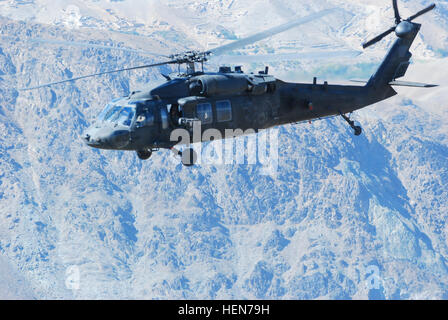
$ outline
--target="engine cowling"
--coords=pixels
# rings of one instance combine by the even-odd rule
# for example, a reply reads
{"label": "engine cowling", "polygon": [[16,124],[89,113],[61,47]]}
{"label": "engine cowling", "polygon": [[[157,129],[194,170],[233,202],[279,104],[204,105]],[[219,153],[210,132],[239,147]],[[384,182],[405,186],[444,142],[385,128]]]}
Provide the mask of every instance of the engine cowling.
{"label": "engine cowling", "polygon": [[190,88],[190,94],[197,95],[205,96],[228,95],[236,95],[241,94],[247,92],[249,88],[249,84],[247,78],[243,76],[235,75],[204,75],[195,78],[191,80],[189,88]]}

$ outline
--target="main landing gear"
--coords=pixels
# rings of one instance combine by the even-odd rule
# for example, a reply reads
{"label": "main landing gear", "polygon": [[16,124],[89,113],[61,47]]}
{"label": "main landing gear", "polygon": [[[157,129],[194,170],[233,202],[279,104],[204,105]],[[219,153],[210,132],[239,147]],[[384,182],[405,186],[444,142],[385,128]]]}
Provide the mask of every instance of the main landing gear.
{"label": "main landing gear", "polygon": [[137,155],[140,160],[148,160],[152,155],[152,150],[139,150],[138,152],[137,150]]}
{"label": "main landing gear", "polygon": [[362,128],[359,126],[355,126],[355,122],[350,119],[349,117],[344,114],[340,113],[343,118],[350,126],[354,131],[355,136],[360,136],[362,133]]}
{"label": "main landing gear", "polygon": [[[197,153],[194,149],[190,148],[181,151],[173,147],[171,150],[176,156],[180,156],[182,164],[187,167],[189,167],[193,166],[197,163],[198,157]],[[136,151],[137,155],[140,160],[147,160],[151,157],[154,150],[148,149],[144,150],[140,150]]]}

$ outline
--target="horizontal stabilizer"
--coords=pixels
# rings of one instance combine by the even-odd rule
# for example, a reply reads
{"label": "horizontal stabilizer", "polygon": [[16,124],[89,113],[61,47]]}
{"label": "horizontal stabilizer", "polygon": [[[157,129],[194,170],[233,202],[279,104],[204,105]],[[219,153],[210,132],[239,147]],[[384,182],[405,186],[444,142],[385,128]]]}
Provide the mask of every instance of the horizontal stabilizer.
{"label": "horizontal stabilizer", "polygon": [[[389,85],[394,86],[417,87],[415,88],[431,88],[436,87],[439,85],[421,83],[415,82],[402,81],[398,81],[394,80],[396,81],[389,82]],[[366,84],[369,81],[362,80],[358,80],[354,79],[356,80],[350,80],[351,82],[362,83]]]}
{"label": "horizontal stabilizer", "polygon": [[399,81],[393,81],[389,83],[389,85],[396,86],[414,87],[421,88],[431,88],[436,87],[439,85],[420,83],[415,82]]}
{"label": "horizontal stabilizer", "polygon": [[365,84],[369,82],[365,80],[351,79],[353,80],[349,80],[352,82],[359,83],[364,83]]}

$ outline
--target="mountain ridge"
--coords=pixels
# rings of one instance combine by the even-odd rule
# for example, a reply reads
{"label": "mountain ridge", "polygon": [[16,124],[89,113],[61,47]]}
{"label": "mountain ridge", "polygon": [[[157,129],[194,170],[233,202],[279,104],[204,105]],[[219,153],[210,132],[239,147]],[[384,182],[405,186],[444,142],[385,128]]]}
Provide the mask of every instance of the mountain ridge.
{"label": "mountain ridge", "polygon": [[[158,72],[175,71],[169,68],[108,76],[30,92],[19,92],[17,88],[80,74],[146,63],[157,58],[126,51],[113,52],[97,48],[68,48],[23,41],[35,37],[122,45],[134,49],[168,52],[172,48],[179,50],[186,45],[178,39],[185,36],[190,44],[198,44],[203,29],[191,27],[190,35],[162,23],[157,33],[145,43],[130,41],[140,36],[120,33],[127,28],[118,27],[119,32],[97,31],[87,28],[71,29],[62,26],[1,18],[0,34],[15,37],[0,40],[0,133],[0,254],[7,267],[12,289],[20,278],[26,284],[24,292],[17,286],[17,297],[76,299],[246,299],[446,299],[448,291],[447,238],[448,161],[445,74],[448,61],[422,39],[416,45],[416,61],[411,66],[406,80],[436,82],[443,86],[433,90],[399,89],[399,96],[357,112],[352,117],[364,127],[365,135],[355,138],[344,121],[338,118],[279,128],[279,171],[266,176],[261,165],[203,166],[188,169],[173,161],[168,151],[157,153],[147,162],[142,162],[132,153],[92,150],[79,137],[107,102],[132,90],[163,82]],[[251,20],[270,0],[257,5],[239,1],[222,1],[210,8],[201,1],[202,14],[239,37],[247,24],[247,31],[259,27]],[[357,27],[352,19],[341,18],[335,24],[349,26],[342,34],[322,24],[310,37],[315,43],[325,43],[329,36],[318,36],[326,32],[349,46],[368,32],[352,33]],[[309,61],[274,63],[273,69],[288,77],[308,77]],[[312,62],[323,73],[319,77],[346,76],[353,61],[330,61],[343,72],[329,72],[325,62]],[[292,43],[279,51],[290,51],[308,38],[291,31],[273,41],[272,45]],[[323,3],[283,1],[283,7],[312,10],[342,3],[336,0]],[[366,16],[370,11],[390,16],[390,3],[368,1],[366,11],[356,11],[351,15]],[[246,20],[232,29],[220,9],[228,6]],[[358,59],[376,64],[388,41]],[[73,279],[72,267],[79,271],[79,289],[71,289],[66,282]],[[195,7],[195,3],[174,1],[167,3],[182,9]],[[422,4],[400,1],[405,14]],[[250,53],[265,50],[271,43],[265,42],[246,51]],[[95,11],[104,12],[107,4],[100,1]],[[220,38],[212,32],[206,36],[212,42]],[[245,70],[252,70],[261,64],[246,64]],[[447,19],[442,11],[437,11],[437,19]],[[350,3],[344,6],[365,8],[359,4]],[[186,19],[174,25],[192,23]],[[34,1],[44,7],[46,2]]]}

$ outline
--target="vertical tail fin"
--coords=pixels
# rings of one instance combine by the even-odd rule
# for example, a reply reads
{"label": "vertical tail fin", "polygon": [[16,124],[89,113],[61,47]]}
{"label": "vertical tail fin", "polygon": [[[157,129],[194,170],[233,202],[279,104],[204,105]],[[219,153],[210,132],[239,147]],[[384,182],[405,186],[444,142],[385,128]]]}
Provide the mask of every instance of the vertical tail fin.
{"label": "vertical tail fin", "polygon": [[406,19],[402,19],[399,10],[397,0],[392,0],[395,18],[395,25],[390,28],[386,31],[369,41],[363,44],[364,49],[380,41],[391,33],[395,33],[398,38],[391,49],[376,73],[372,76],[367,85],[369,87],[375,88],[388,86],[389,83],[399,78],[404,76],[409,66],[412,55],[409,51],[412,44],[420,30],[421,25],[413,22],[413,20],[433,10],[437,6],[433,4]]}
{"label": "vertical tail fin", "polygon": [[408,28],[404,36],[397,39],[380,66],[374,75],[370,79],[367,86],[377,88],[386,86],[393,81],[404,76],[409,66],[412,55],[409,50],[420,30],[421,26],[420,24],[413,23],[405,21],[401,23],[403,26]]}

